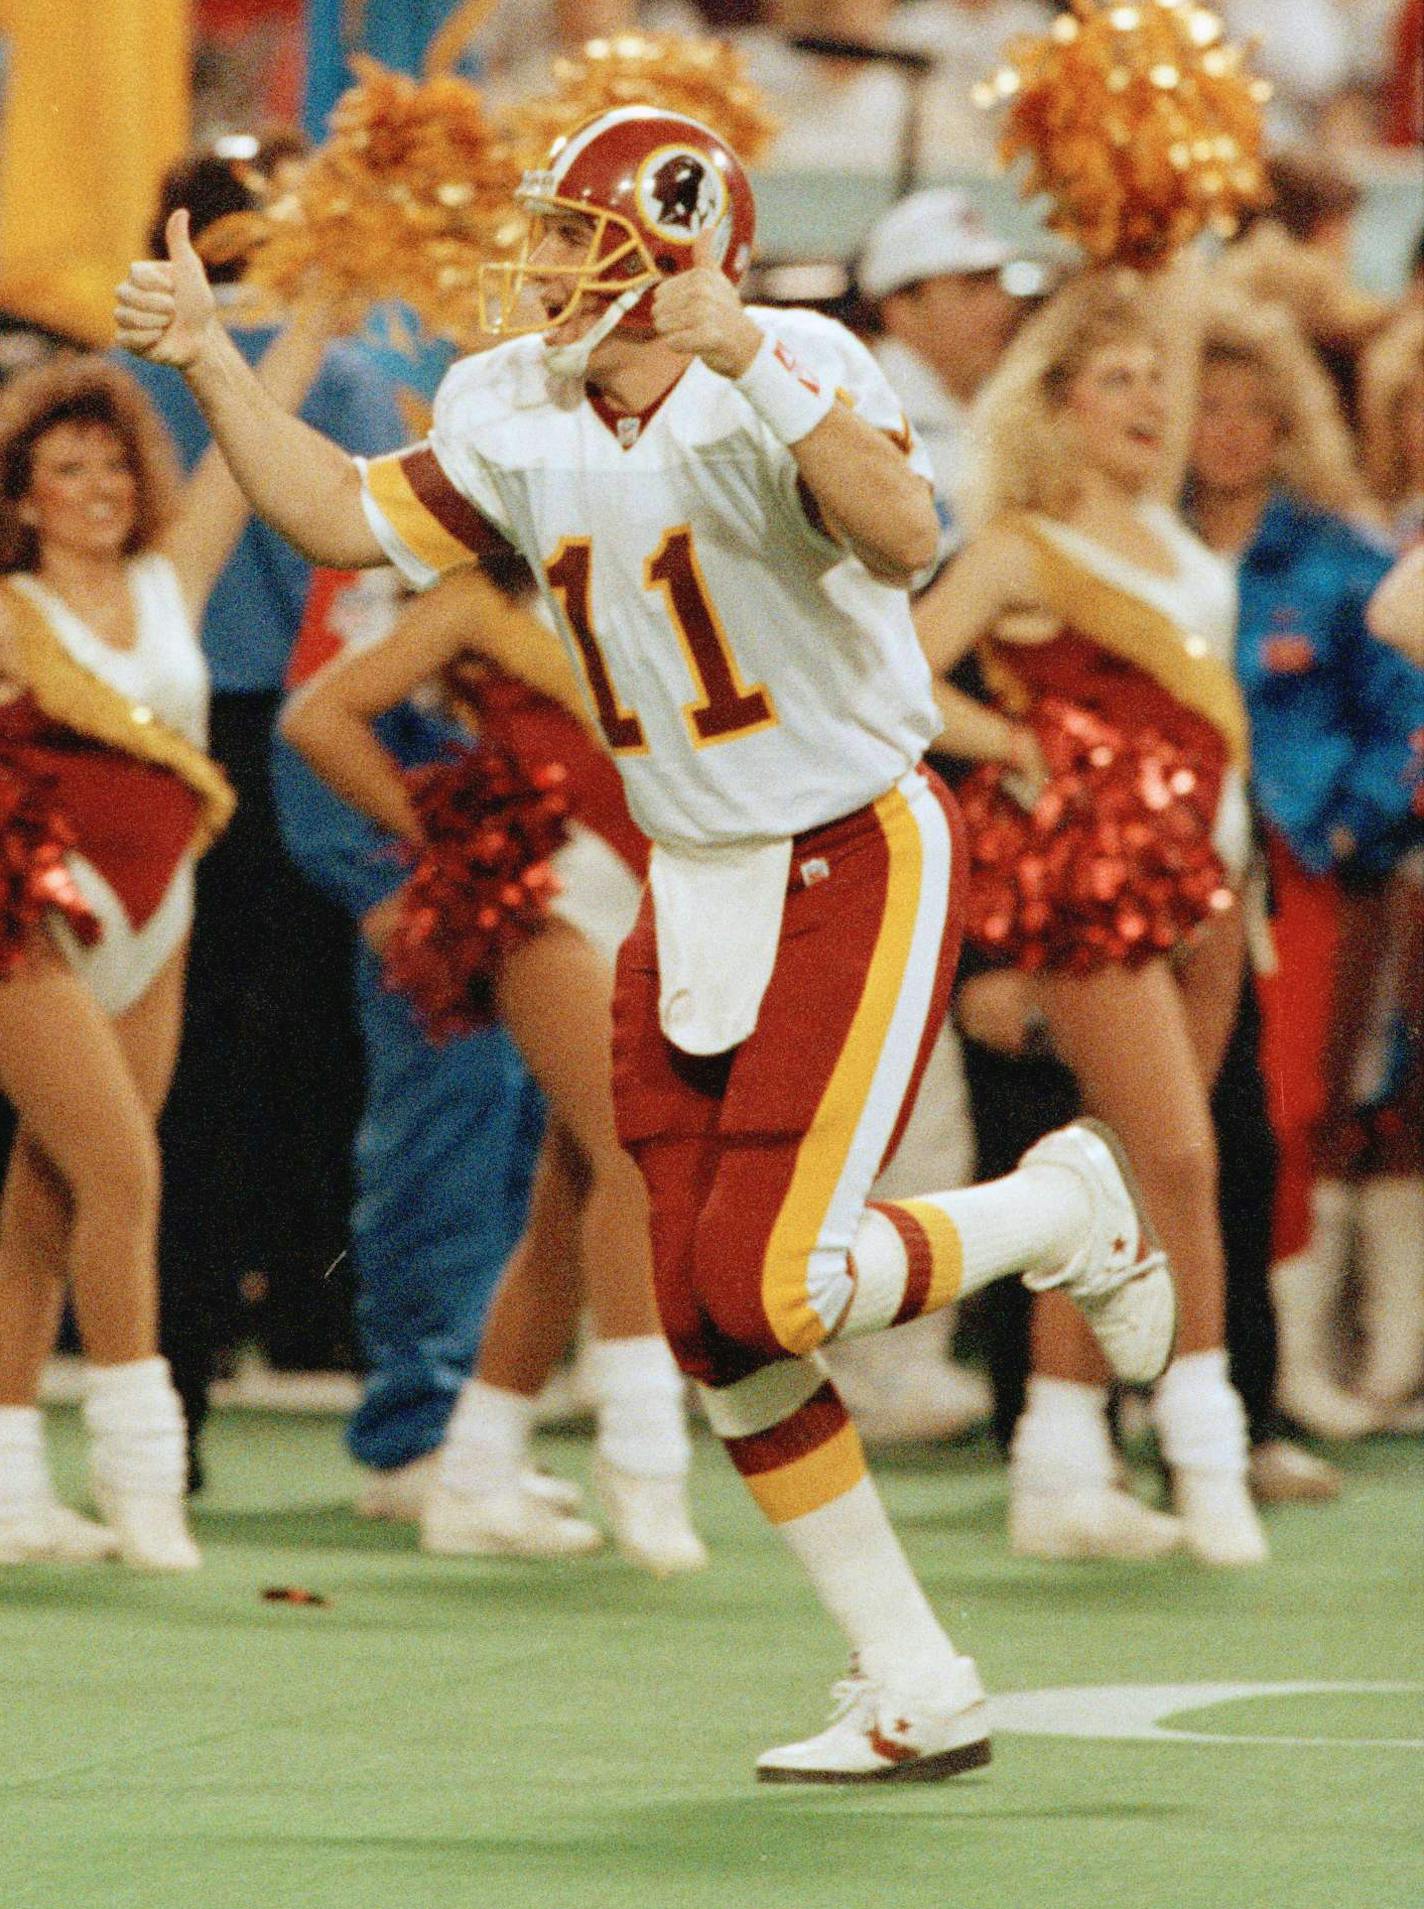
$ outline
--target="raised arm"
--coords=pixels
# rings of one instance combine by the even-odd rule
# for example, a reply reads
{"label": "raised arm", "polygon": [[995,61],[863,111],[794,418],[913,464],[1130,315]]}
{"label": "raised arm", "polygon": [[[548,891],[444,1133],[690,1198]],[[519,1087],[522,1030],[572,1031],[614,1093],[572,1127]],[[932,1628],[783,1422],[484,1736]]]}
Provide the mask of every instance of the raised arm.
{"label": "raised arm", "polygon": [[912,468],[901,451],[886,435],[843,405],[836,404],[808,435],[790,447],[804,483],[832,534],[848,545],[878,579],[906,587],[936,559],[940,532],[930,484]]}
{"label": "raised arm", "polygon": [[[232,474],[222,451],[215,441],[204,453],[184,490],[180,515],[165,539],[165,548],[176,570],[193,620],[200,622],[209,596],[247,521],[251,507]],[[319,371],[329,337],[328,328],[317,313],[299,313],[271,344],[257,368],[259,380],[271,398],[287,412],[298,409]]]}
{"label": "raised arm", "polygon": [[969,543],[914,606],[916,627],[934,678],[934,691],[944,726],[936,746],[945,753],[970,760],[1005,762],[1037,784],[1045,770],[1033,731],[957,689],[945,679],[979,640],[993,631],[1010,635],[1015,618],[1035,618],[1032,552],[1022,539],[1008,531],[990,528]]}
{"label": "raised arm", "polygon": [[169,260],[136,262],[117,293],[117,342],[129,350],[182,371],[237,482],[253,509],[311,561],[335,568],[361,568],[385,563],[386,557],[365,519],[360,500],[360,475],[352,458],[287,410],[250,369],[222,325],[204,269],[188,238],[188,214],[175,211],[166,229]]}
{"label": "raised arm", "polygon": [[334,659],[289,700],[280,720],[281,732],[337,794],[383,828],[409,841],[420,841],[421,829],[398,767],[372,731],[373,719],[404,700],[417,685],[436,675],[469,645],[489,584],[469,569],[455,572],[407,606],[388,635],[370,647]]}
{"label": "raised arm", "polygon": [[[789,448],[804,485],[827,527],[883,581],[906,586],[935,560],[940,532],[930,487],[885,433],[829,397],[807,404],[810,389],[778,355],[774,342],[745,311],[735,288],[712,261],[710,234],[694,240],[694,267],[665,279],[656,289],[653,322],[665,342],[680,352],[701,357],[712,370],[734,381]],[[796,407],[806,411],[804,431],[798,429]]]}
{"label": "raised arm", "polygon": [[1148,286],[1162,344],[1163,395],[1166,418],[1160,472],[1152,491],[1158,500],[1178,509],[1186,476],[1196,420],[1208,283],[1206,262],[1199,247],[1191,246],[1179,253],[1170,264],[1152,277]]}

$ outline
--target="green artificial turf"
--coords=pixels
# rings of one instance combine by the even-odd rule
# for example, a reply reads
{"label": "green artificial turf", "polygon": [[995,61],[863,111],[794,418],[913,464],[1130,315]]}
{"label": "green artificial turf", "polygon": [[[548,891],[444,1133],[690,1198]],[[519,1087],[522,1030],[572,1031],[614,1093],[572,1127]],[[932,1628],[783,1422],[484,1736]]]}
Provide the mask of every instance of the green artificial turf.
{"label": "green artificial turf", "polygon": [[[702,1577],[660,1586],[607,1557],[556,1567],[422,1558],[410,1532],[362,1525],[345,1509],[356,1483],[333,1420],[227,1414],[211,1428],[211,1487],[197,1521],[208,1563],[189,1580],[144,1579],[114,1568],[0,1570],[0,1909],[792,1909],[1031,1909],[1144,1904],[1149,1909],[1417,1909],[1424,1892],[1424,1699],[1420,1444],[1377,1442],[1348,1455],[1349,1490],[1339,1504],[1272,1515],[1273,1565],[1240,1575],[1177,1567],[1040,1567],[1006,1555],[1002,1474],[985,1449],[914,1454],[877,1465],[893,1514],[940,1610],[995,1692],[1092,1685],[1300,1682],[1415,1684],[1414,1691],[1257,1696],[1176,1717],[1212,1741],[1109,1741],[1000,1733],[990,1769],[947,1785],[848,1792],[757,1788],[749,1778],[757,1749],[817,1727],[841,1656],[836,1639],[710,1442],[698,1443],[696,1500],[715,1563]],[[53,1416],[60,1475],[77,1491],[79,1432],[72,1415]],[[268,1585],[298,1585],[328,1596],[329,1608],[263,1602]],[[583,1477],[585,1442],[551,1438],[545,1456]]]}

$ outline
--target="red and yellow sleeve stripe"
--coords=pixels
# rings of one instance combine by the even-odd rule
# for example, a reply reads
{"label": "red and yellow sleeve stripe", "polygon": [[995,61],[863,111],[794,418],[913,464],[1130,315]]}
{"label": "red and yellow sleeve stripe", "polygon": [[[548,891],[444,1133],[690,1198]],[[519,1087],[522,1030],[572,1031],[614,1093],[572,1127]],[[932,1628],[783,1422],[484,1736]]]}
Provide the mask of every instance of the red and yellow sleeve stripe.
{"label": "red and yellow sleeve stripe", "polygon": [[427,444],[368,460],[365,471],[365,485],[370,499],[400,541],[428,568],[440,574],[507,548],[507,540],[452,484]]}

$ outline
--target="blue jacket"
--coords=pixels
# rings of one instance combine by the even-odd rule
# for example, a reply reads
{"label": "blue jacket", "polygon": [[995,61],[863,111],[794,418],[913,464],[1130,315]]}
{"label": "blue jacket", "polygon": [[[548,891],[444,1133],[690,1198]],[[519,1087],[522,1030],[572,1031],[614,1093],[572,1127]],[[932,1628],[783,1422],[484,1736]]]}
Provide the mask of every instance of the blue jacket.
{"label": "blue jacket", "polygon": [[[255,519],[250,521],[210,597],[201,635],[215,693],[281,691],[290,651],[304,614],[310,579],[310,566],[274,531]],[[351,453],[376,455],[398,448],[412,436],[402,420],[393,385],[364,346],[340,342],[331,346],[301,412],[303,419]],[[141,382],[173,437],[185,467],[191,469],[211,441],[206,424],[180,375],[170,368],[124,356],[124,366]],[[255,363],[276,333],[269,327],[240,327],[231,334],[246,359]]]}
{"label": "blue jacket", "polygon": [[1307,870],[1323,874],[1334,864],[1330,835],[1341,827],[1352,833],[1362,868],[1383,872],[1397,859],[1411,827],[1414,757],[1410,742],[1424,727],[1424,672],[1367,634],[1363,607],[1392,562],[1388,554],[1344,520],[1315,510],[1277,492],[1241,562],[1237,669],[1250,716],[1255,787],[1261,808]]}

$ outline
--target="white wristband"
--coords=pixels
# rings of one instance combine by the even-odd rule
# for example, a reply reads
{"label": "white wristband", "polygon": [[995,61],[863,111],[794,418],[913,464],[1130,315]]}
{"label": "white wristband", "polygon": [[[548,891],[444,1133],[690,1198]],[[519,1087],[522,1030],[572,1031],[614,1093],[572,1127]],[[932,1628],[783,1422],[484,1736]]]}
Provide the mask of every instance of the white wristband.
{"label": "white wristband", "polygon": [[835,393],[824,390],[818,378],[794,359],[788,348],[768,332],[748,369],[733,383],[775,437],[789,447],[807,436],[831,410]]}

